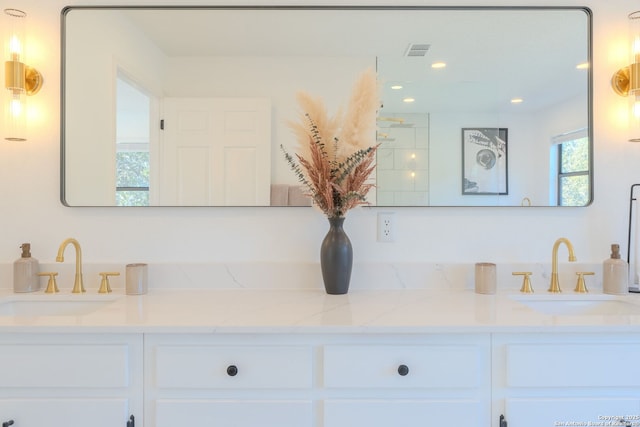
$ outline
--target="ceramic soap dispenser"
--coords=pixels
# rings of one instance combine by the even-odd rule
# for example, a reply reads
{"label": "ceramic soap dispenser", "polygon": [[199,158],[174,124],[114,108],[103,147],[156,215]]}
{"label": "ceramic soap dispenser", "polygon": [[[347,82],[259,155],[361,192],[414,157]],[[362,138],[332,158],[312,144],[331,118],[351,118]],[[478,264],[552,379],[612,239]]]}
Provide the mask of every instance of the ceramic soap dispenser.
{"label": "ceramic soap dispenser", "polygon": [[13,271],[13,282],[14,292],[20,293],[29,292],[34,292],[40,290],[39,269],[39,264],[37,259],[31,257],[30,248],[30,243],[24,243],[21,245],[22,253],[21,257],[14,262]]}
{"label": "ceramic soap dispenser", "polygon": [[628,285],[628,263],[620,258],[619,248],[619,244],[611,244],[611,257],[603,262],[603,292],[607,294],[626,294],[629,292]]}

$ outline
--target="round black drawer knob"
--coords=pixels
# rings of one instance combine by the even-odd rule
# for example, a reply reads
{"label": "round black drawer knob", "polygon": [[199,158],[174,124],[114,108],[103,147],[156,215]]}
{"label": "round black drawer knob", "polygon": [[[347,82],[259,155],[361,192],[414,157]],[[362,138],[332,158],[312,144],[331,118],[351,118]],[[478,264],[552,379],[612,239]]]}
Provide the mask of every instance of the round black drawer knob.
{"label": "round black drawer knob", "polygon": [[229,365],[226,371],[229,376],[236,376],[238,372],[238,370],[237,366],[233,365]]}
{"label": "round black drawer knob", "polygon": [[399,365],[398,370],[397,370],[399,375],[401,376],[405,376],[408,375],[409,371],[409,370],[408,366],[403,364],[404,365]]}

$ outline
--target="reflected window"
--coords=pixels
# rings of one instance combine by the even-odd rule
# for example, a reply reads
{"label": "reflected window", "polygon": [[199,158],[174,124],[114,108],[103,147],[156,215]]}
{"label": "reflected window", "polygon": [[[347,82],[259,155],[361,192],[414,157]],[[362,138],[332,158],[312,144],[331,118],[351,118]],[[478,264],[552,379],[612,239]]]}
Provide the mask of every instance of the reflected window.
{"label": "reflected window", "polygon": [[557,155],[557,177],[556,181],[557,189],[557,202],[558,206],[586,206],[589,202],[590,192],[590,158],[589,141],[585,130],[584,130],[563,135],[554,139]]}
{"label": "reflected window", "polygon": [[150,154],[150,120],[151,100],[148,95],[125,77],[119,73],[117,81],[116,148],[116,189],[115,193],[117,206],[149,206]]}
{"label": "reflected window", "polygon": [[117,182],[116,193],[116,202],[117,206],[149,206],[149,174],[150,166],[149,151],[121,150],[116,153]]}

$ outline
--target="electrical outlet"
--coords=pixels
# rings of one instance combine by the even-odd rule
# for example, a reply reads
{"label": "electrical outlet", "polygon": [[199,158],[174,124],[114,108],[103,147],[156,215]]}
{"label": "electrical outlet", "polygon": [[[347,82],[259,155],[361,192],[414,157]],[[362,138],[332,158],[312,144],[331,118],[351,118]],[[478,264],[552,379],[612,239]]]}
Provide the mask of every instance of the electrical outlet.
{"label": "electrical outlet", "polygon": [[377,220],[377,242],[393,242],[395,237],[394,213],[378,213]]}

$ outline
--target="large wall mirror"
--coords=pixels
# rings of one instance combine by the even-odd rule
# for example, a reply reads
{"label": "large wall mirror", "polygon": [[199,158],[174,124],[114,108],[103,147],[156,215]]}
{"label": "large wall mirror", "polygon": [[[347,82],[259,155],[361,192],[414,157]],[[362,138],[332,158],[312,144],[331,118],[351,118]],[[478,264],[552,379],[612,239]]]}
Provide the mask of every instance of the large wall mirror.
{"label": "large wall mirror", "polygon": [[299,116],[294,94],[301,90],[323,97],[332,113],[347,101],[355,78],[368,67],[376,70],[383,98],[372,143],[381,143],[370,201],[375,206],[587,206],[593,199],[593,162],[591,76],[591,11],[578,7],[480,7],[458,8],[398,7],[117,7],[66,7],[62,12],[62,142],[61,199],[66,206],[293,206],[309,204],[280,151],[280,144],[292,149],[297,144],[286,122]]}

